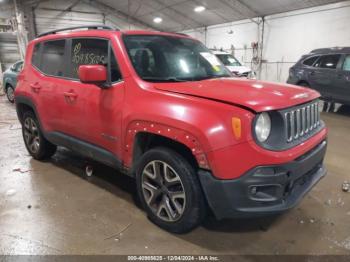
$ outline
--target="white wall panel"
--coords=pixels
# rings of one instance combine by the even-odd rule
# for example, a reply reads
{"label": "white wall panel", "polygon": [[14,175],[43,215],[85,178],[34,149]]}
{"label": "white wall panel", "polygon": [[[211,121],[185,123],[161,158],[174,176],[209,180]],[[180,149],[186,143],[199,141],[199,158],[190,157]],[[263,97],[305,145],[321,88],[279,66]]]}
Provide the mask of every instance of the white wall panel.
{"label": "white wall panel", "polygon": [[0,32],[0,59],[1,67],[3,71],[10,67],[13,63],[21,59],[20,58],[20,57],[18,49],[17,38],[15,34],[14,33]]}
{"label": "white wall panel", "polygon": [[[344,46],[350,46],[350,1],[344,2],[279,14],[266,17],[264,39],[264,44],[263,59],[267,61],[262,67],[261,78],[265,80],[285,82],[288,76],[289,68],[304,54],[308,53],[313,49],[325,47]],[[236,49],[235,54],[237,58],[249,65],[252,57],[252,52],[250,48],[252,42],[258,42],[258,28],[256,24],[248,20],[245,20],[237,22],[213,26],[207,28],[206,38],[203,28],[184,32],[204,42],[205,38],[208,47],[212,47],[228,49],[233,45]],[[227,34],[232,30],[234,34]]]}

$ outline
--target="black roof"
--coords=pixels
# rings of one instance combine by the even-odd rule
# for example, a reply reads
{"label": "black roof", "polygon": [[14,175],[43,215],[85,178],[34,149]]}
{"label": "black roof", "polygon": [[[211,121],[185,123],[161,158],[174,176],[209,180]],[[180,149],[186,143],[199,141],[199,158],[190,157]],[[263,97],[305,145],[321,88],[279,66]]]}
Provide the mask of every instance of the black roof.
{"label": "black roof", "polygon": [[316,49],[311,51],[311,54],[321,54],[344,53],[350,53],[350,47],[333,47],[331,48],[324,48]]}

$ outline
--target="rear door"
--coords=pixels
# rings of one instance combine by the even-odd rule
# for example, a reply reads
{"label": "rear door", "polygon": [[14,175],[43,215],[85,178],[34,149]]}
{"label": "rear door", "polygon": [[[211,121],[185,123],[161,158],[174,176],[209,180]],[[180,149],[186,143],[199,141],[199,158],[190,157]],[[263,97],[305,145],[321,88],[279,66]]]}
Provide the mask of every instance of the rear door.
{"label": "rear door", "polygon": [[337,72],[335,82],[335,87],[337,92],[336,95],[336,99],[341,102],[348,104],[350,104],[350,54],[346,54],[345,56],[344,54],[344,58],[342,61],[341,66]]}
{"label": "rear door", "polygon": [[341,54],[331,54],[327,55],[324,55],[319,58],[314,65],[314,68],[309,71],[310,85],[315,89],[319,91],[323,97],[328,98],[332,98],[335,92],[335,87],[334,83],[336,78],[336,71],[339,64],[341,58]]}
{"label": "rear door", "polygon": [[64,75],[65,68],[64,64],[65,60],[65,56],[66,40],[62,39],[57,40],[52,40],[39,43],[34,47],[32,59],[32,66],[36,69],[30,77],[30,91],[35,102],[42,121],[46,129],[45,131],[55,131],[59,130],[59,123],[65,118],[64,111],[62,111],[62,103],[59,102],[58,96],[60,89],[64,84],[64,80],[60,78]]}

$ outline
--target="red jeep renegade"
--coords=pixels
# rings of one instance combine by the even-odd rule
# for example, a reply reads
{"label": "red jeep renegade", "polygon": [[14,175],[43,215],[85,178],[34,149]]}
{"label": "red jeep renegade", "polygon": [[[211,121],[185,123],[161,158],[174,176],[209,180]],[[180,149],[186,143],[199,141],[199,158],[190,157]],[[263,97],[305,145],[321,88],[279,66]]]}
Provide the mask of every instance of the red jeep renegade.
{"label": "red jeep renegade", "polygon": [[136,179],[139,197],[151,221],[168,231],[182,233],[191,230],[201,222],[210,208],[218,219],[234,217],[266,215],[280,212],[294,207],[302,198],[326,173],[323,163],[327,142],[327,130],[319,115],[318,106],[319,92],[296,86],[233,78],[217,58],[200,42],[182,34],[141,31],[119,31],[103,26],[89,26],[86,30],[74,31],[70,28],[49,32],[30,42],[15,94],[17,113],[23,129],[24,142],[30,154],[37,160],[51,157],[55,152],[57,146],[63,146],[90,158],[119,169]]}

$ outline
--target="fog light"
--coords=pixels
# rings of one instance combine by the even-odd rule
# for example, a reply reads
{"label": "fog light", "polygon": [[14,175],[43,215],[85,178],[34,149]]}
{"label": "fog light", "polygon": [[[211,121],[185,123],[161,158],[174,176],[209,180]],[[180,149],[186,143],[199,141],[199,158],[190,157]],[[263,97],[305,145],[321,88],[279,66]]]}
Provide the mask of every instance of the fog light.
{"label": "fog light", "polygon": [[251,187],[251,194],[254,195],[257,193],[257,187]]}

